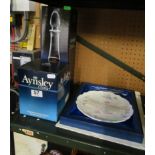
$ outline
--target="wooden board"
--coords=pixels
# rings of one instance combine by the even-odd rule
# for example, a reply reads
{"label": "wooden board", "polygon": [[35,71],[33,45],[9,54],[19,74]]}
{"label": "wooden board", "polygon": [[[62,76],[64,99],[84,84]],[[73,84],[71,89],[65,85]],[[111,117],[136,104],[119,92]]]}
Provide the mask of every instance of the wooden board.
{"label": "wooden board", "polygon": [[[78,24],[78,34],[88,41],[124,62],[138,71],[144,74],[145,64],[145,46],[144,48],[145,42],[145,15],[144,11],[138,11],[116,10],[92,9],[79,9]],[[130,89],[139,91],[144,94],[145,89],[144,86],[144,82],[138,79],[129,73],[118,67],[107,60],[96,54],[91,51],[82,45],[77,42],[76,52],[75,73],[74,78],[75,82],[88,82],[107,85],[114,86],[122,88]]]}

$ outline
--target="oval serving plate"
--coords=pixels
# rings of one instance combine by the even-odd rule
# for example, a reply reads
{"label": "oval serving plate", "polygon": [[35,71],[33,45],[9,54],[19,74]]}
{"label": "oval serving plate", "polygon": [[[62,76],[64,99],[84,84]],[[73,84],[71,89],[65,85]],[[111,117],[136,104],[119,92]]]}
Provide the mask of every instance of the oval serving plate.
{"label": "oval serving plate", "polygon": [[94,120],[103,122],[112,123],[118,123],[123,122],[127,120],[132,116],[134,112],[132,106],[127,99],[124,98],[111,92],[101,91],[88,91],[78,96],[77,100],[76,101],[77,107],[79,110],[81,112],[88,117]]}

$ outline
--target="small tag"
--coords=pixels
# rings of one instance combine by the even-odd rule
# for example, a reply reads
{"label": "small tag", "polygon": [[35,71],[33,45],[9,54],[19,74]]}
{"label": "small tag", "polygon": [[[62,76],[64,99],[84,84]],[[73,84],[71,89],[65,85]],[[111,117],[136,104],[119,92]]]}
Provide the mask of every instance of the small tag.
{"label": "small tag", "polygon": [[73,8],[70,6],[64,6],[64,10],[67,11],[69,11]]}
{"label": "small tag", "polygon": [[31,90],[31,96],[36,97],[43,97],[43,95],[42,91],[36,90]]}
{"label": "small tag", "polygon": [[27,135],[30,136],[34,136],[34,132],[30,130],[24,129],[21,130]]}
{"label": "small tag", "polygon": [[56,77],[56,75],[54,74],[47,74],[47,78],[51,79],[55,79]]}

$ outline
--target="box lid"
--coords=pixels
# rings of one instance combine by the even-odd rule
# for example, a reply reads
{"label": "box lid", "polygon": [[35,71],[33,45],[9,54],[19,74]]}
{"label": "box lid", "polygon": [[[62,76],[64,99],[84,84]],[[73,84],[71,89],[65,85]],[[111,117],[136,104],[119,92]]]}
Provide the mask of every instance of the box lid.
{"label": "box lid", "polygon": [[63,73],[68,69],[68,65],[59,63],[47,64],[42,64],[39,59],[35,61],[31,62],[24,65],[19,68],[18,71],[19,84],[24,86],[31,87],[44,90],[54,90],[56,91],[58,87],[58,84]]}

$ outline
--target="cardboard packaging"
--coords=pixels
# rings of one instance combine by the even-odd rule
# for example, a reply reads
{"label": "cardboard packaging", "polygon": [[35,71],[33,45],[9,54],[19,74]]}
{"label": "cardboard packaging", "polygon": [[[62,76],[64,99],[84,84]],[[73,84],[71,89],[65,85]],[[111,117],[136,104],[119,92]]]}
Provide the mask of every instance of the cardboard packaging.
{"label": "cardboard packaging", "polygon": [[48,6],[42,6],[41,19],[41,61],[44,63],[59,61],[62,63],[67,63],[71,64],[74,63],[75,46],[76,42],[76,35],[77,15],[75,10],[73,9],[69,10],[65,10],[62,8],[55,8]]}
{"label": "cardboard packaging", "polygon": [[41,19],[41,61],[38,60],[28,64],[24,65],[18,70],[19,82],[19,91],[20,95],[19,99],[20,107],[20,113],[22,114],[53,121],[57,121],[60,113],[64,107],[67,101],[69,96],[71,83],[71,79],[73,79],[74,69],[75,48],[76,40],[76,14],[75,10],[71,9],[72,10],[67,10],[60,8],[53,8],[49,6],[42,6]]}
{"label": "cardboard packaging", "polygon": [[27,51],[23,50],[19,50],[21,51],[16,51],[12,52],[12,61],[14,68],[14,76],[17,76],[17,72],[19,67],[27,63],[35,60],[39,58],[40,58],[40,54],[41,54],[40,50],[29,51],[25,50]]}
{"label": "cardboard packaging", "polygon": [[60,63],[56,63],[46,66],[39,61],[41,60],[37,60],[37,61],[26,64],[19,68],[18,72],[19,80],[19,86],[20,96],[19,100],[20,106],[20,113],[22,114],[31,116],[52,121],[57,121],[59,115],[66,103],[68,99],[70,90],[70,73],[69,68],[67,64],[65,65]]}

